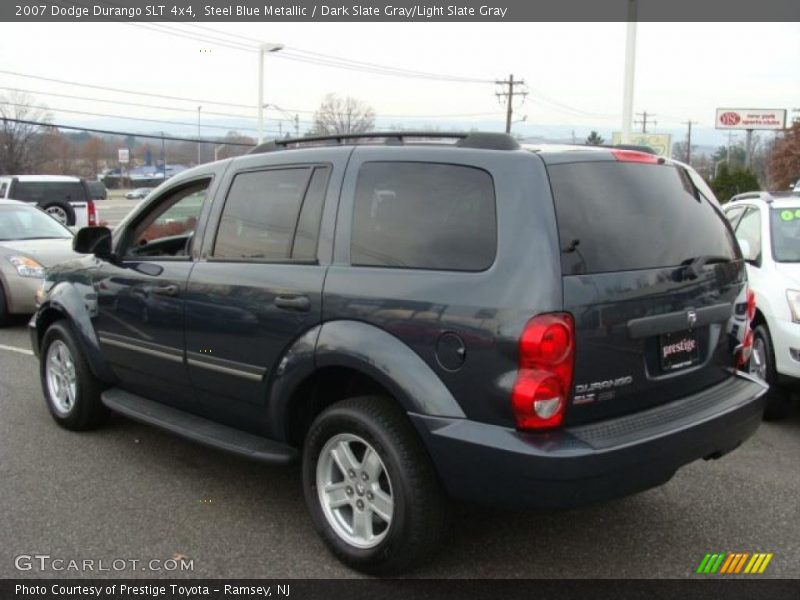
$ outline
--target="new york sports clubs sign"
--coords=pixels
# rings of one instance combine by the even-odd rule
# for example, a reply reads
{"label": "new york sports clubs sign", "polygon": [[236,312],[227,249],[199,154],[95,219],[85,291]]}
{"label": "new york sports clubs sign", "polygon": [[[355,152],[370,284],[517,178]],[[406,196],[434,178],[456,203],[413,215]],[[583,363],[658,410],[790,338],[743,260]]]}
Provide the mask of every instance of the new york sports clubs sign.
{"label": "new york sports clubs sign", "polygon": [[782,109],[740,109],[718,108],[716,111],[716,116],[715,125],[717,129],[762,130],[777,130],[785,128],[786,118],[786,110]]}

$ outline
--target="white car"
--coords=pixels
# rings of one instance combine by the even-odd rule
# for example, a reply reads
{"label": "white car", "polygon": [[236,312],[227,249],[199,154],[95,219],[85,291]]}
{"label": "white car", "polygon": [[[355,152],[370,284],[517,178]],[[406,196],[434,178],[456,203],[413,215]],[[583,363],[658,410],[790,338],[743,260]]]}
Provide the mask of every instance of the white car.
{"label": "white car", "polygon": [[791,391],[800,385],[800,194],[783,193],[753,192],[735,196],[723,209],[733,228],[745,259],[750,286],[755,292],[757,309],[754,321],[754,341],[749,367],[750,373],[766,381],[770,386],[765,418],[780,418],[786,416],[790,408]]}

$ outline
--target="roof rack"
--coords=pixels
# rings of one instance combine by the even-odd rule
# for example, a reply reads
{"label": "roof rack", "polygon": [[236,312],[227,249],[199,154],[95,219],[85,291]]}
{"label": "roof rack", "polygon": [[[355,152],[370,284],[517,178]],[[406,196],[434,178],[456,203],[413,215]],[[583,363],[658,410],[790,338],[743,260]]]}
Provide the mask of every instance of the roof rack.
{"label": "roof rack", "polygon": [[737,200],[756,199],[763,200],[768,203],[771,203],[774,199],[772,194],[770,192],[762,191],[755,191],[753,192],[747,192],[738,194],[734,196],[730,199],[732,201]]}
{"label": "roof rack", "polygon": [[412,138],[432,140],[443,139],[456,139],[455,147],[498,150],[516,150],[520,148],[518,142],[510,134],[491,132],[444,132],[398,131],[396,132],[369,132],[342,134],[273,140],[259,145],[252,149],[248,154],[255,154],[287,149],[294,147],[341,145],[360,140],[369,142],[381,140],[387,145],[401,145]]}

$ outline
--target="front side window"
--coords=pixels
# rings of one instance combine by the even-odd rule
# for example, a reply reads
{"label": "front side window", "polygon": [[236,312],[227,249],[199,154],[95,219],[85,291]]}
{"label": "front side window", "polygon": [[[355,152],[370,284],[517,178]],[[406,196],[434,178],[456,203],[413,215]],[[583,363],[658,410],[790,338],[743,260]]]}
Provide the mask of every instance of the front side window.
{"label": "front side window", "polygon": [[325,167],[293,167],[240,173],[235,177],[228,193],[212,253],[215,258],[274,261],[297,260],[313,260],[316,256],[318,233],[329,169]]}
{"label": "front side window", "polygon": [[800,205],[792,207],[770,210],[770,220],[773,256],[777,262],[800,262]]}
{"label": "front side window", "polygon": [[169,193],[166,198],[155,204],[150,212],[140,219],[128,237],[128,244],[122,255],[140,257],[189,257],[194,234],[207,193],[210,180],[205,180]]}
{"label": "front side window", "polygon": [[457,165],[405,162],[374,162],[364,164],[359,173],[355,196],[351,248],[352,265],[464,271],[480,271],[489,268],[494,261],[497,244],[497,229],[494,184],[488,172],[477,168]]}
{"label": "front side window", "polygon": [[747,242],[749,246],[749,255],[745,258],[753,260],[757,262],[761,260],[761,217],[759,208],[750,208],[741,219],[736,230],[736,238]]}

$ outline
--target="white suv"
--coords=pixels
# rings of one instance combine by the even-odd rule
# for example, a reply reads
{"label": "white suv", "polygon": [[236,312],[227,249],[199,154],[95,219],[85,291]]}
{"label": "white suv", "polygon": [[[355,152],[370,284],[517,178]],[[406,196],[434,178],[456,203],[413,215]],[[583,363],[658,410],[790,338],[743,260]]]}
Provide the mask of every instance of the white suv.
{"label": "white suv", "polygon": [[754,321],[754,341],[749,371],[770,384],[765,418],[782,418],[789,412],[791,389],[797,389],[800,382],[800,194],[784,193],[752,192],[735,196],[723,209],[733,228],[747,264],[747,271],[751,289],[755,291],[757,311]]}
{"label": "white suv", "polygon": [[44,211],[64,225],[77,228],[98,225],[98,214],[85,180],[76,177],[48,175],[20,175],[18,176],[0,176],[0,199],[12,199],[36,204]]}

